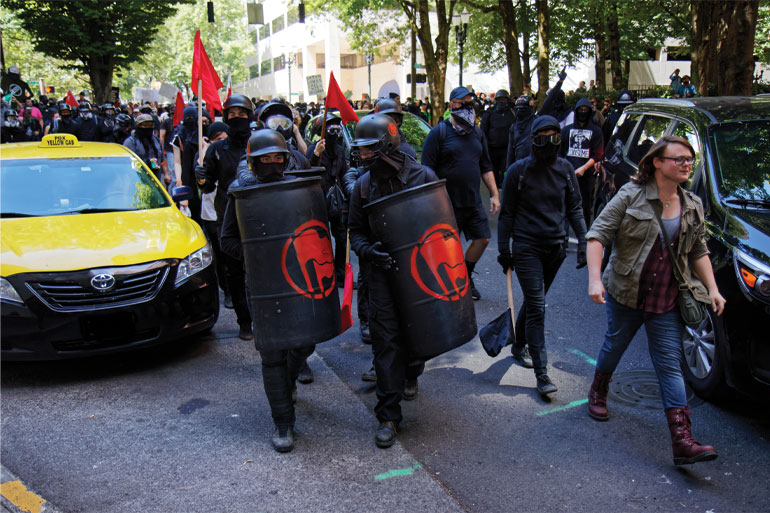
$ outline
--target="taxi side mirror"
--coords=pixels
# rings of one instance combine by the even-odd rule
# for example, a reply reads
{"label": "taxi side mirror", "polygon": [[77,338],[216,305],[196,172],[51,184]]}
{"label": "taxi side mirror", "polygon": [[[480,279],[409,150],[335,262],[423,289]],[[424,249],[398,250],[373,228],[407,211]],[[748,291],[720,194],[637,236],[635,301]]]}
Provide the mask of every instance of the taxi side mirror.
{"label": "taxi side mirror", "polygon": [[183,185],[181,186],[176,186],[172,187],[171,192],[172,199],[176,202],[178,202],[192,199],[194,196],[192,187]]}

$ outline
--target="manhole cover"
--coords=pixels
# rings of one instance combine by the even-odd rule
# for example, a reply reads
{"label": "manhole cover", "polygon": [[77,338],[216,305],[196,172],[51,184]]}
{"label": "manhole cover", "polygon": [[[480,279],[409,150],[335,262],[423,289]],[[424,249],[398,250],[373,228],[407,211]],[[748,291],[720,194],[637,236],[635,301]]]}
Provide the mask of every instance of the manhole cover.
{"label": "manhole cover", "polygon": [[[656,373],[650,369],[643,369],[620,372],[613,374],[609,387],[608,396],[612,399],[631,406],[653,409],[662,409],[663,405],[660,396],[660,390]],[[687,400],[691,407],[702,403],[690,389],[686,387]]]}

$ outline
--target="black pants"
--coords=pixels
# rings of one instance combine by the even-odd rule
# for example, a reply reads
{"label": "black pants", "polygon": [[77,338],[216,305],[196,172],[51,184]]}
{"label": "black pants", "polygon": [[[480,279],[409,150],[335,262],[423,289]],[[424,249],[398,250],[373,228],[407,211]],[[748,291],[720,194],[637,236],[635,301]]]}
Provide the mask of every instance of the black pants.
{"label": "black pants", "polygon": [[504,174],[506,170],[507,152],[507,147],[489,147],[489,153],[493,169],[496,184],[499,189],[502,188]]}
{"label": "black pants", "polygon": [[595,176],[594,169],[592,168],[585,172],[582,176],[577,177],[581,198],[583,213],[586,227],[589,228],[592,215],[593,205],[593,192],[595,180]]}
{"label": "black pants", "polygon": [[336,278],[338,282],[338,286],[344,285],[345,265],[347,245],[347,226],[342,216],[334,217],[329,220],[332,235],[334,239],[334,265]]}
{"label": "black pants", "polygon": [[370,325],[374,355],[374,364],[377,376],[376,393],[378,401],[375,407],[375,413],[379,422],[392,421],[398,424],[402,419],[400,403],[406,379],[415,379],[424,371],[424,362],[410,360],[405,341],[401,334],[398,312],[392,285],[392,273],[372,265],[369,277],[369,303]]}
{"label": "black pants", "polygon": [[565,246],[561,243],[548,246],[537,246],[524,243],[513,243],[513,252],[515,271],[524,296],[524,303],[517,318],[516,327],[517,339],[514,347],[519,350],[528,345],[536,375],[547,372],[547,356],[544,337],[545,296],[566,256]]}
{"label": "black pants", "polygon": [[357,284],[357,314],[360,323],[369,323],[369,282],[370,264],[362,258],[359,258],[359,270]]}
{"label": "black pants", "polygon": [[[227,280],[227,284],[231,297],[239,326],[244,328],[251,329],[251,316],[248,308],[248,304],[246,295],[245,276],[244,264],[242,260],[236,259],[222,252]],[[218,233],[221,233],[221,221],[218,220]]]}
{"label": "black pants", "polygon": [[296,349],[284,350],[260,351],[264,389],[270,405],[272,417],[276,426],[282,427],[295,425],[295,413],[291,393],[294,384],[304,363],[316,347],[313,345]]}
{"label": "black pants", "polygon": [[219,241],[219,224],[215,221],[209,221],[203,220],[203,227],[210,241],[214,255],[214,260],[215,270],[219,286],[222,291],[225,295],[229,295],[229,288],[227,282],[224,255],[221,250],[221,247]]}

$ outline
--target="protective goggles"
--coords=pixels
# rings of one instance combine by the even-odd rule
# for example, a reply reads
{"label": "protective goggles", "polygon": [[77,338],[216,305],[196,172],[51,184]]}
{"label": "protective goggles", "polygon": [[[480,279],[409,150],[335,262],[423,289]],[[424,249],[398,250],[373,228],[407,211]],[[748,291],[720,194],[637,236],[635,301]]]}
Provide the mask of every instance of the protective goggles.
{"label": "protective goggles", "polygon": [[276,115],[269,117],[265,122],[267,127],[274,130],[286,130],[291,129],[292,121],[284,116]]}
{"label": "protective goggles", "polygon": [[331,135],[339,135],[342,131],[342,126],[338,125],[331,125],[326,127],[326,132]]}
{"label": "protective goggles", "polygon": [[561,143],[561,135],[558,133],[550,135],[538,135],[534,136],[532,140],[534,146],[541,147],[547,145],[547,144],[558,145]]}

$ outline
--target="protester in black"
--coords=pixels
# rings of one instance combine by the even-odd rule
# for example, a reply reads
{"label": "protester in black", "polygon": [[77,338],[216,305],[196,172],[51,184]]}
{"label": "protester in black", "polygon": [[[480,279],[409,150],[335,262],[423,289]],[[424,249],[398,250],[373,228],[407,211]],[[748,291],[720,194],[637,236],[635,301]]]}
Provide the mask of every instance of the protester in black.
{"label": "protester in black", "polygon": [[90,106],[87,102],[83,102],[78,106],[79,123],[76,135],[80,141],[86,141],[97,142],[101,141],[101,131],[99,126],[100,120],[94,116]]}
{"label": "protester in black", "polygon": [[325,134],[322,134],[322,138],[310,145],[307,151],[306,156],[312,166],[322,166],[326,169],[321,182],[323,191],[327,198],[327,205],[331,232],[334,238],[335,272],[337,282],[339,286],[344,286],[345,261],[347,237],[344,206],[345,202],[344,191],[342,187],[342,180],[348,168],[348,164],[342,143],[342,129],[341,119],[337,114],[327,113]]}
{"label": "protester in black", "polygon": [[407,141],[405,136],[401,129],[404,113],[394,99],[386,98],[378,99],[374,109],[374,113],[386,114],[392,118],[398,128],[398,133],[401,144],[399,147],[400,151],[416,160],[417,156],[416,153],[412,147]]}
{"label": "protester in black", "polygon": [[532,125],[533,154],[517,162],[508,169],[503,186],[503,203],[498,225],[498,260],[504,271],[514,268],[524,296],[524,304],[519,313],[516,324],[516,334],[526,334],[523,339],[517,339],[512,351],[514,358],[521,362],[528,361],[525,344],[528,345],[537,381],[537,390],[543,396],[558,390],[547,374],[547,359],[544,330],[545,296],[566,256],[565,231],[565,216],[578,237],[578,268],[586,265],[586,228],[582,216],[581,201],[574,169],[568,161],[557,157],[560,144],[559,122],[551,116],[539,116]]}
{"label": "protester in black", "polygon": [[27,135],[25,129],[19,121],[17,111],[10,109],[5,113],[1,131],[1,135],[0,139],[2,143],[21,142],[25,142],[31,140]]}
{"label": "protester in black", "polygon": [[154,123],[151,116],[144,114],[140,114],[136,119],[136,128],[133,135],[130,136],[123,141],[123,145],[134,152],[142,160],[161,182],[167,185],[171,183],[171,178],[168,172],[161,144],[157,137],[154,134]]}
{"label": "protester in black", "polygon": [[481,128],[487,139],[489,153],[495,175],[495,181],[498,186],[502,186],[503,176],[507,168],[506,161],[509,138],[509,130],[516,119],[508,91],[499,89],[495,95],[495,103],[493,108],[484,112],[481,122]]}
{"label": "protester in black", "polygon": [[567,159],[575,169],[580,189],[585,225],[590,227],[593,205],[595,178],[595,163],[600,162],[603,155],[604,143],[601,129],[593,123],[594,107],[587,98],[583,98],[578,101],[575,111],[575,122],[564,127],[561,132],[561,141],[560,156]]}
{"label": "protester in black", "polygon": [[499,209],[499,194],[495,181],[494,174],[488,151],[486,138],[479,128],[475,126],[475,114],[471,92],[464,87],[457,87],[450,94],[451,119],[442,121],[431,130],[425,140],[421,157],[421,163],[436,171],[437,177],[447,179],[446,186],[453,208],[458,227],[471,242],[466,251],[465,258],[473,299],[477,300],[481,298],[472,278],[473,270],[489,242],[491,233],[487,216],[480,195],[480,182],[483,181],[490,194],[490,213],[495,216]]}
{"label": "protester in black", "polygon": [[[223,106],[223,117],[228,126],[229,136],[210,145],[204,157],[203,164],[194,166],[197,185],[203,193],[210,193],[216,188],[214,203],[218,225],[221,231],[225,211],[228,201],[227,191],[231,183],[235,180],[240,160],[247,154],[247,147],[251,133],[249,125],[253,118],[253,107],[251,102],[245,95],[233,94],[228,98]],[[243,263],[241,259],[234,259],[226,254],[219,254],[214,257],[224,259],[229,292],[239,327],[239,338],[246,340],[252,340],[251,325],[252,320],[248,309],[245,288]],[[187,115],[189,107],[184,110]]]}
{"label": "protester in black", "polygon": [[60,102],[59,107],[59,117],[54,120],[53,127],[50,133],[66,133],[74,135],[77,135],[79,125],[79,121],[77,117],[73,115],[72,107],[64,102]]}
{"label": "protester in black", "polygon": [[410,158],[398,150],[400,143],[395,124],[391,118],[382,114],[371,114],[361,119],[356,128],[356,139],[352,143],[367,171],[356,181],[350,201],[349,225],[351,246],[358,256],[370,264],[369,287],[370,311],[377,313],[370,318],[370,326],[377,380],[376,392],[378,400],[375,411],[379,424],[375,439],[377,446],[384,448],[393,445],[402,417],[400,403],[405,391],[405,385],[416,393],[417,378],[423,369],[423,365],[407,365],[408,356],[399,324],[398,309],[405,307],[394,302],[394,275],[390,272],[394,261],[383,249],[380,241],[374,240],[370,227],[368,215],[362,207],[366,204],[399,191],[438,180],[433,171]]}
{"label": "protester in black", "polygon": [[[282,350],[260,351],[264,389],[270,405],[272,417],[276,427],[272,439],[273,448],[279,452],[290,452],[294,446],[295,409],[293,404],[296,399],[296,380],[309,355],[314,351],[314,345],[296,349]],[[230,183],[230,189],[285,180],[284,173],[288,155],[285,139],[275,131],[262,129],[255,132],[249,139],[248,168],[240,173],[237,178]],[[221,236],[222,250],[234,260],[243,261],[242,245],[235,208],[235,199],[229,195],[224,215]],[[254,329],[260,329],[257,324]]]}

